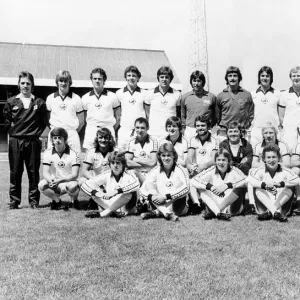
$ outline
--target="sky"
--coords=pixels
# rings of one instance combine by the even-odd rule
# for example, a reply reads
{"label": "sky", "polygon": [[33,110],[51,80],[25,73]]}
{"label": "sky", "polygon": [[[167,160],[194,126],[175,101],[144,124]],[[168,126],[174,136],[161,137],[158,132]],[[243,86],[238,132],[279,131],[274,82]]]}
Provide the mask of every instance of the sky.
{"label": "sky", "polygon": [[[193,41],[190,29],[191,4],[189,0],[109,0],[80,0],[1,0],[1,6],[3,13],[0,19],[0,42],[9,42],[88,46],[164,50],[170,61],[183,86],[183,92],[190,90],[189,81],[190,70],[189,63],[189,55]],[[231,65],[237,66],[241,69],[243,76],[242,86],[249,90],[257,88],[257,75],[259,68],[265,65],[272,66],[274,73],[274,87],[280,89],[288,88],[290,84],[289,75],[289,70],[293,67],[300,64],[299,13],[300,9],[300,0],[207,0],[206,4],[208,56],[210,90],[217,95],[225,86],[224,76],[227,68]]]}

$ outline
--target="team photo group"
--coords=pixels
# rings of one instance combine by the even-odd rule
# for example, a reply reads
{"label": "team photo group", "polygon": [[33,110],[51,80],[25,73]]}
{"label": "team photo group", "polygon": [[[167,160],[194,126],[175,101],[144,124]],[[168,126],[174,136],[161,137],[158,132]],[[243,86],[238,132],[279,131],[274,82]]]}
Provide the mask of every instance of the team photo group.
{"label": "team photo group", "polygon": [[[18,209],[21,202],[22,178],[25,164],[29,183],[28,201],[32,209],[38,209],[41,193],[49,198],[51,210],[79,209],[83,206],[80,199],[83,194],[88,195],[86,218],[124,217],[128,215],[140,215],[143,220],[160,217],[176,222],[180,216],[201,214],[205,220],[216,219],[228,221],[233,216],[253,214],[261,221],[273,219],[285,223],[292,214],[300,215],[300,145],[298,141],[300,122],[300,67],[292,68],[289,74],[291,86],[282,92],[273,88],[273,70],[267,66],[262,67],[257,73],[258,87],[252,93],[241,87],[242,75],[238,67],[231,66],[224,73],[227,87],[217,95],[205,90],[206,78],[202,71],[194,71],[190,76],[191,92],[183,94],[170,86],[174,77],[173,70],[165,65],[157,70],[158,85],[153,89],[146,90],[139,87],[142,74],[136,66],[129,66],[123,71],[127,85],[114,93],[104,88],[107,77],[105,70],[96,67],[90,74],[93,89],[81,97],[70,90],[72,83],[72,76],[67,70],[60,70],[54,79],[58,90],[44,100],[34,94],[34,76],[26,71],[19,73],[18,85],[20,93],[8,99],[4,108],[5,127],[9,137],[8,151],[10,171],[9,209]],[[41,136],[48,125],[49,129],[47,148],[42,155]],[[70,197],[70,202],[66,204],[60,200],[65,193]],[[84,128],[85,132],[82,144],[78,133]],[[43,169],[40,175],[41,160]]]}

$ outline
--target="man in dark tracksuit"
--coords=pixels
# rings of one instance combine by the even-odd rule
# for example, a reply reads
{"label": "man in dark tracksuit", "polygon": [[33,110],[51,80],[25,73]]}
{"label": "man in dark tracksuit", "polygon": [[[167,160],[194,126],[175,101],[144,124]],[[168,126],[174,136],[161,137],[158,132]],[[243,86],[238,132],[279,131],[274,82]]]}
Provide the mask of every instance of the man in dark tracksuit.
{"label": "man in dark tracksuit", "polygon": [[34,79],[31,73],[25,72],[20,72],[19,77],[18,86],[21,93],[8,99],[3,111],[5,122],[5,127],[9,135],[9,154],[10,176],[10,204],[9,202],[10,209],[17,209],[21,201],[21,188],[22,176],[24,168],[24,161],[27,170],[29,181],[29,202],[32,208],[36,208],[39,205],[40,193],[38,189],[40,163],[41,159],[41,144],[39,138],[46,126],[47,121],[46,114],[46,106],[45,101],[32,95],[34,84]]}

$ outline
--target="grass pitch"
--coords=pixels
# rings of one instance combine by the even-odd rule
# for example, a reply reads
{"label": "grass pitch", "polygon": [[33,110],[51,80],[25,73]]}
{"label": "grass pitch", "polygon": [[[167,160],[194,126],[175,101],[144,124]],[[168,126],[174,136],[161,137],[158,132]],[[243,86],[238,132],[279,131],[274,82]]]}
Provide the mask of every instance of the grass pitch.
{"label": "grass pitch", "polygon": [[[261,222],[257,221],[255,216],[237,217],[228,222],[215,220],[205,221],[199,216],[190,216],[181,218],[179,224],[160,219],[142,221],[138,216],[127,217],[123,219],[84,219],[84,211],[51,211],[47,205],[49,201],[42,196],[40,209],[33,210],[29,207],[27,199],[27,181],[25,172],[22,204],[19,210],[8,210],[6,206],[8,199],[9,171],[7,162],[0,162],[1,173],[0,234],[0,299],[31,299],[64,299],[68,300],[97,299],[300,299],[299,274],[300,217],[292,217],[287,224],[273,221]],[[80,192],[80,197],[84,202],[87,198]]]}

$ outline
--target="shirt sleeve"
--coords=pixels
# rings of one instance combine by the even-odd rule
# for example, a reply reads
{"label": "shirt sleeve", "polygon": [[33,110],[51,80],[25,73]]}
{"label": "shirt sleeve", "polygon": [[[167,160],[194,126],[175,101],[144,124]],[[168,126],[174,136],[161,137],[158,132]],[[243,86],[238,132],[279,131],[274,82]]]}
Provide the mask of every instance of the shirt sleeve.
{"label": "shirt sleeve", "polygon": [[183,97],[181,103],[181,115],[182,127],[185,128],[186,126],[186,107],[185,103],[186,97]]}
{"label": "shirt sleeve", "polygon": [[211,168],[204,170],[192,178],[190,182],[190,185],[197,188],[197,189],[201,189],[206,190],[204,189],[210,190],[210,188],[213,184],[211,178],[212,171],[213,172],[215,172],[215,166],[211,167]]}
{"label": "shirt sleeve", "polygon": [[176,106],[181,106],[181,101],[182,97],[180,92],[178,91],[177,90],[178,97],[176,101]]}
{"label": "shirt sleeve", "polygon": [[94,149],[92,148],[90,149],[86,152],[85,157],[83,162],[92,166],[94,161],[93,159]]}
{"label": "shirt sleeve", "polygon": [[82,105],[82,109],[86,111],[87,109],[88,111],[87,105],[87,101],[88,103],[86,95],[84,95],[81,100]]}
{"label": "shirt sleeve", "polygon": [[124,179],[122,183],[118,189],[117,190],[119,194],[124,193],[122,194],[131,193],[138,190],[140,186],[139,181],[135,175],[134,173],[125,171],[123,175],[124,177]]}
{"label": "shirt sleeve", "polygon": [[286,106],[286,101],[285,92],[282,92],[279,99],[279,103],[278,106],[285,108]]}
{"label": "shirt sleeve", "polygon": [[105,188],[107,184],[107,176],[111,175],[110,174],[110,171],[106,172],[107,173],[97,175],[97,176],[86,181],[81,185],[81,188],[83,192],[90,196],[95,195],[96,192],[101,191],[100,186],[102,186],[102,184]]}
{"label": "shirt sleeve", "polygon": [[112,94],[113,104],[113,109],[117,108],[121,106],[121,104],[116,94],[112,93],[111,96]]}
{"label": "shirt sleeve", "polygon": [[71,151],[72,155],[72,166],[80,166],[80,159],[78,153],[74,151]]}
{"label": "shirt sleeve", "polygon": [[157,188],[156,181],[157,183],[158,169],[160,167],[154,167],[148,174],[140,190],[140,192],[143,198],[151,200],[151,195],[156,194],[158,193]]}
{"label": "shirt sleeve", "polygon": [[250,128],[252,122],[254,118],[254,103],[250,92],[248,92],[248,119],[245,125],[246,129]]}
{"label": "shirt sleeve", "polygon": [[46,149],[48,150],[44,151],[43,161],[43,165],[49,165],[49,167],[52,163],[51,162],[51,157],[52,149]]}
{"label": "shirt sleeve", "polygon": [[77,94],[76,97],[76,113],[79,113],[83,111],[82,103],[81,99]]}
{"label": "shirt sleeve", "polygon": [[9,131],[11,127],[12,117],[11,110],[11,106],[9,102],[6,102],[6,103],[3,110],[3,114],[4,118],[5,126],[6,131]]}
{"label": "shirt sleeve", "polygon": [[186,170],[185,170],[181,167],[177,166],[174,171],[175,172],[176,172],[180,180],[181,184],[174,190],[169,194],[166,195],[168,200],[166,201],[169,202],[171,202],[188,194],[189,190],[190,183],[189,182],[189,176]]}
{"label": "shirt sleeve", "polygon": [[48,111],[52,111],[52,109],[51,105],[52,101],[51,102],[52,98],[52,95],[49,95],[46,100],[46,106]]}
{"label": "shirt sleeve", "polygon": [[148,105],[152,105],[151,104],[153,97],[153,90],[147,90],[149,91],[145,91],[145,98],[144,103]]}

